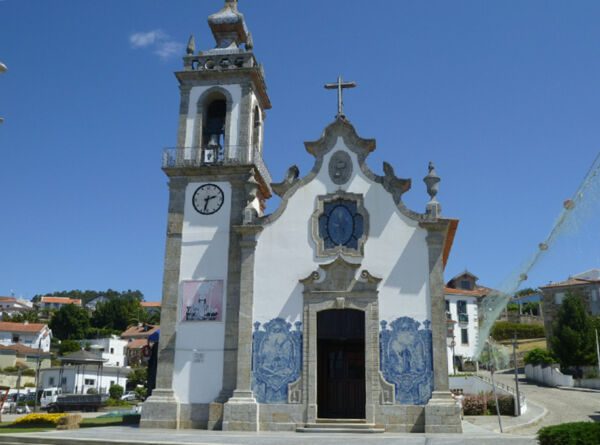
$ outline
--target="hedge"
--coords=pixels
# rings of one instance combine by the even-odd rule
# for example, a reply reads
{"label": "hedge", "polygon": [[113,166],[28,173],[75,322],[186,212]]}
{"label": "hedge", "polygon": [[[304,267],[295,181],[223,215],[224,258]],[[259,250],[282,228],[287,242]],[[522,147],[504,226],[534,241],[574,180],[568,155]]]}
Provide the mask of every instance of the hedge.
{"label": "hedge", "polygon": [[513,339],[516,332],[518,339],[545,338],[545,331],[543,325],[513,323],[504,321],[498,321],[493,326],[491,332],[491,337],[498,341]]}
{"label": "hedge", "polygon": [[526,353],[524,357],[524,363],[529,364],[534,366],[539,365],[548,365],[554,363],[556,363],[556,359],[553,357],[551,353],[544,349],[538,348],[534,348]]}
{"label": "hedge", "polygon": [[[482,393],[478,395],[465,395],[463,401],[463,411],[464,415],[496,415],[496,408],[495,399],[493,393]],[[498,395],[498,401],[501,415],[515,415],[514,397],[508,395]]]}
{"label": "hedge", "polygon": [[590,422],[576,422],[544,427],[538,431],[538,440],[540,445],[596,445],[600,444],[600,423]]}

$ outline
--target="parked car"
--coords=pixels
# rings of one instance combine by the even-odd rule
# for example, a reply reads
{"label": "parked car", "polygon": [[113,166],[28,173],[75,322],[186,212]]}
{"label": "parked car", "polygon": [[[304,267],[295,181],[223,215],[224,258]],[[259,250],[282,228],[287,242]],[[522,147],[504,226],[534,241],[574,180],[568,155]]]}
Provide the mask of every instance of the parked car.
{"label": "parked car", "polygon": [[128,391],[130,392],[127,392],[121,396],[121,400],[128,401],[134,401],[138,398],[136,393],[132,391]]}

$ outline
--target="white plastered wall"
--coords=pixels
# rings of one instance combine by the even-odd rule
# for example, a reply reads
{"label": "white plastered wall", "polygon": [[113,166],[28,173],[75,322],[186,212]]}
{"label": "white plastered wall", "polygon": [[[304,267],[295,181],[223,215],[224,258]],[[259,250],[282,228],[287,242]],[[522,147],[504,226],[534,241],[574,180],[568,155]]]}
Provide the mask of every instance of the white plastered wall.
{"label": "white plastered wall", "polygon": [[[231,185],[226,182],[212,182],[220,187],[224,193],[224,204],[219,211],[211,215],[202,215],[195,210],[192,203],[192,197],[197,188],[206,183],[192,183],[187,186],[185,200],[180,269],[180,283],[178,303],[178,318],[173,387],[181,403],[210,403],[217,397],[222,387],[224,336],[225,330],[228,257],[231,199]],[[182,322],[182,282],[189,280],[223,280],[222,321],[194,321]]]}
{"label": "white plastered wall", "polygon": [[[317,258],[311,232],[311,217],[316,207],[317,196],[332,193],[341,188],[349,193],[361,193],[364,198],[364,205],[369,214],[369,232],[364,251],[364,258],[346,257],[346,261],[362,263],[360,270],[367,269],[372,275],[382,278],[379,288],[379,303],[380,319],[390,321],[402,316],[409,316],[420,322],[430,319],[428,252],[426,241],[426,232],[414,221],[401,214],[395,205],[391,196],[381,185],[370,180],[361,171],[355,154],[344,146],[343,139],[339,137],[335,147],[329,151],[317,176],[292,196],[281,216],[263,230],[258,241],[255,259],[254,320],[263,323],[279,316],[292,322],[302,319],[303,287],[298,281],[317,269],[319,264],[329,263],[336,258]],[[343,149],[350,155],[353,162],[353,173],[351,179],[341,187],[334,184],[329,177],[328,162],[333,153]]]}
{"label": "white plastered wall", "polygon": [[[236,157],[236,149],[239,144],[238,139],[239,131],[238,131],[241,97],[241,86],[238,84],[232,84],[228,85],[219,85],[219,87],[226,90],[231,96],[232,101],[231,108],[231,112],[229,121],[230,125],[226,131],[229,135],[230,157]],[[214,86],[196,86],[191,89],[190,94],[188,110],[186,122],[185,141],[184,147],[191,147],[198,146],[200,135],[195,133],[196,127],[195,123],[198,116],[198,102],[201,96],[208,90],[214,88]]]}

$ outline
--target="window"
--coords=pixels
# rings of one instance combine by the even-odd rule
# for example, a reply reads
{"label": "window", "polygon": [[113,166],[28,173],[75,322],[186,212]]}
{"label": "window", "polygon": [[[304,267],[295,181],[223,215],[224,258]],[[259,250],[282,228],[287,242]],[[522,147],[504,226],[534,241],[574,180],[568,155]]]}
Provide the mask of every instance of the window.
{"label": "window", "polygon": [[222,148],[223,144],[225,130],[226,114],[227,108],[225,98],[221,99],[217,98],[208,104],[208,105],[205,109],[202,146],[207,146],[210,142],[218,144]]}
{"label": "window", "polygon": [[464,329],[461,329],[461,344],[466,345],[468,345],[469,341],[468,336],[468,331],[466,328],[462,328]]}
{"label": "window", "polygon": [[85,379],[84,382],[85,385],[91,386],[95,385],[95,379]]}
{"label": "window", "polygon": [[463,300],[458,300],[457,303],[457,310],[458,314],[466,314],[467,312],[467,302]]}
{"label": "window", "polygon": [[565,297],[565,296],[564,292],[557,292],[554,296],[555,300],[555,304],[559,304],[558,305],[562,304]]}
{"label": "window", "polygon": [[472,290],[472,282],[469,280],[461,280],[460,284],[460,288],[466,290]]}
{"label": "window", "polygon": [[66,385],[67,381],[67,378],[66,377],[62,377],[61,381],[61,385]]}
{"label": "window", "polygon": [[55,382],[55,381],[54,377],[49,377],[48,384],[50,387],[54,386]]}
{"label": "window", "polygon": [[20,339],[19,335],[13,334],[12,338],[12,342],[15,343],[19,343]]}
{"label": "window", "polygon": [[110,354],[114,354],[114,348],[110,348]]}

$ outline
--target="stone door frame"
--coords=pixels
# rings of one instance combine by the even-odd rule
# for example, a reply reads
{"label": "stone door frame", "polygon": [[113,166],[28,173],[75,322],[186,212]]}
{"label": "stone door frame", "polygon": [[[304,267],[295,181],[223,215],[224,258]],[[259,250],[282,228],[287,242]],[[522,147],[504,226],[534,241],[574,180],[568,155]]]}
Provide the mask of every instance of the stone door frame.
{"label": "stone door frame", "polygon": [[338,257],[334,262],[321,266],[322,271],[316,271],[300,282],[304,284],[303,301],[303,340],[302,398],[306,407],[306,423],[316,423],[317,416],[317,314],[322,311],[334,309],[352,309],[364,312],[365,328],[365,419],[368,423],[375,423],[376,407],[379,403],[380,397],[379,364],[379,314],[377,285],[381,280],[372,276],[364,269],[360,274],[360,279],[353,278],[361,264],[347,263],[342,257]]}

